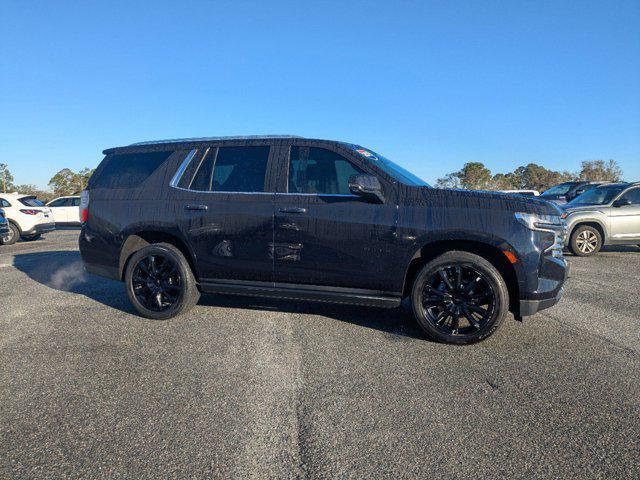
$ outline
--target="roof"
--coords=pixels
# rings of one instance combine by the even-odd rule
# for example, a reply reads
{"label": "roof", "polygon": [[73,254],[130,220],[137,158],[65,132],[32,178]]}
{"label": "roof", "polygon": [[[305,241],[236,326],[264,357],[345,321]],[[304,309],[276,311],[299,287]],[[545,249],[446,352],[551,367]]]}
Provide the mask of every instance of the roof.
{"label": "roof", "polygon": [[131,146],[155,145],[162,144],[187,143],[217,141],[251,140],[285,139],[295,138],[300,139],[305,137],[291,135],[250,135],[246,136],[223,136],[201,137],[188,138],[170,139],[147,141],[139,142],[128,145]]}

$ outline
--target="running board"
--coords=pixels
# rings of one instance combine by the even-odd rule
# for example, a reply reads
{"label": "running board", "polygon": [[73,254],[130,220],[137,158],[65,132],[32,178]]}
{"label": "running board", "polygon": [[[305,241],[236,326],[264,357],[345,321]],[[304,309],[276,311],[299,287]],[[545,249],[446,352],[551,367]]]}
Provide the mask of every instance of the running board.
{"label": "running board", "polygon": [[201,290],[206,293],[228,294],[308,301],[358,305],[385,308],[395,308],[399,306],[402,300],[400,296],[386,295],[376,292],[369,293],[365,290],[354,290],[331,287],[317,286],[298,286],[282,285],[266,282],[260,282],[260,284],[220,282],[210,282],[200,282]]}

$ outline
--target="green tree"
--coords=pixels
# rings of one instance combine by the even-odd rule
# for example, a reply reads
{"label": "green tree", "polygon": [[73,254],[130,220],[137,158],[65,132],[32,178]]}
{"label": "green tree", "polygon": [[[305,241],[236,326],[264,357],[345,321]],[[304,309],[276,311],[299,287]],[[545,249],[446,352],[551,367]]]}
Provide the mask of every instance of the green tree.
{"label": "green tree", "polygon": [[467,162],[457,174],[460,180],[462,187],[468,189],[487,189],[491,187],[491,182],[492,178],[491,171],[480,162]]}
{"label": "green tree", "polygon": [[579,180],[602,181],[607,181],[616,182],[621,180],[622,176],[622,171],[619,165],[615,160],[612,159],[608,161],[601,160],[583,161],[579,175]]}
{"label": "green tree", "polygon": [[13,186],[13,177],[10,172],[7,165],[8,164],[0,163],[0,187],[3,193],[6,193],[12,190]]}
{"label": "green tree", "polygon": [[72,171],[71,169],[65,168],[56,173],[50,180],[48,185],[52,189],[56,196],[71,195],[80,193],[86,187],[89,180],[94,171],[93,169],[86,168],[77,173]]}
{"label": "green tree", "polygon": [[436,187],[441,188],[461,188],[461,184],[460,179],[457,172],[447,174],[444,178],[439,178],[436,182]]}

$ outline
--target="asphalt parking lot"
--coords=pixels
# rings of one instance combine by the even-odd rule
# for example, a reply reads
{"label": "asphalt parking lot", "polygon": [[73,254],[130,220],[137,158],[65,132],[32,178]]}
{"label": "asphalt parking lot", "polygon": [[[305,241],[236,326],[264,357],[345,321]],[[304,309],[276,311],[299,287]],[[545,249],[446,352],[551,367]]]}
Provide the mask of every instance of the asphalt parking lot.
{"label": "asphalt parking lot", "polygon": [[169,322],[154,322],[133,315],[121,284],[84,274],[77,249],[77,230],[62,230],[48,235],[45,239],[0,248],[0,478],[95,477],[411,478],[418,477],[497,478],[639,478],[640,454],[640,248],[610,249],[591,259],[569,257],[573,267],[565,298],[559,306],[518,323],[511,318],[490,340],[468,347],[445,346],[425,340],[406,309],[384,310],[207,295],[190,314]]}

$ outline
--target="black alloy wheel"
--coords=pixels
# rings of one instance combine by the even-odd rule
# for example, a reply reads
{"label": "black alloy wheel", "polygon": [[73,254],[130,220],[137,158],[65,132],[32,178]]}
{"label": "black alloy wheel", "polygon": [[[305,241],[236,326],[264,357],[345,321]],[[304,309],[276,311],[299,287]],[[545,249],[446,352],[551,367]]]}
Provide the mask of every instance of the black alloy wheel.
{"label": "black alloy wheel", "polygon": [[428,335],[435,339],[446,343],[463,344],[473,343],[488,337],[496,331],[508,312],[509,301],[508,290],[503,277],[492,264],[485,259],[469,252],[454,251],[446,253],[426,264],[416,278],[412,291],[412,305],[417,321]]}
{"label": "black alloy wheel", "polygon": [[139,303],[145,308],[151,311],[158,312],[166,311],[173,307],[178,301],[183,291],[183,283],[181,275],[176,265],[168,257],[158,254],[152,254],[142,258],[138,261],[133,272],[132,283],[133,291]]}
{"label": "black alloy wheel", "polygon": [[157,243],[149,245],[134,253],[128,260],[124,277],[127,295],[132,304],[139,314],[147,318],[158,320],[165,320],[185,313],[198,303],[200,293],[191,266],[180,249],[170,243]]}
{"label": "black alloy wheel", "polygon": [[432,273],[424,283],[422,294],[422,304],[428,321],[445,335],[465,335],[482,330],[492,318],[496,305],[496,296],[491,285],[481,272],[469,265],[454,264],[442,266]]}

